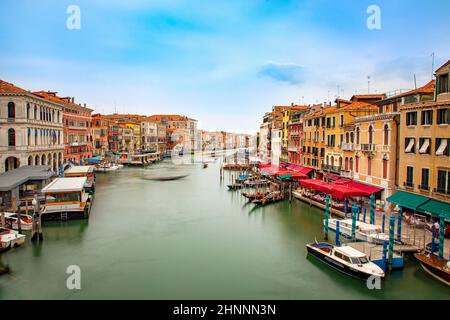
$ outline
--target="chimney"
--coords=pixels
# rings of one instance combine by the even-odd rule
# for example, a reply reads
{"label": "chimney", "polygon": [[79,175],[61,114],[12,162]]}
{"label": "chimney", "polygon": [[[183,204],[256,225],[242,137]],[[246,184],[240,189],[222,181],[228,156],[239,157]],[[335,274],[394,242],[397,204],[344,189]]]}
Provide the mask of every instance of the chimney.
{"label": "chimney", "polygon": [[70,102],[74,103],[74,97],[72,97],[72,101]]}

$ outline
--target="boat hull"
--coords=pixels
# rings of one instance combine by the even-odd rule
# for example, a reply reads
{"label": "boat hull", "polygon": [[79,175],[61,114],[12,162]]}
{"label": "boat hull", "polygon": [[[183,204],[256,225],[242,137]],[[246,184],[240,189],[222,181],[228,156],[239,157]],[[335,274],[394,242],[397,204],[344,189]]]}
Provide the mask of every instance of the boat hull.
{"label": "boat hull", "polygon": [[450,271],[445,271],[443,266],[445,266],[446,260],[441,259],[436,256],[430,257],[424,254],[419,253],[414,254],[415,258],[419,260],[422,269],[440,281],[450,286]]}
{"label": "boat hull", "polygon": [[333,259],[328,255],[324,252],[309,245],[307,245],[307,250],[309,254],[317,258],[331,267],[339,271],[348,275],[359,279],[366,280],[372,275],[352,268]]}

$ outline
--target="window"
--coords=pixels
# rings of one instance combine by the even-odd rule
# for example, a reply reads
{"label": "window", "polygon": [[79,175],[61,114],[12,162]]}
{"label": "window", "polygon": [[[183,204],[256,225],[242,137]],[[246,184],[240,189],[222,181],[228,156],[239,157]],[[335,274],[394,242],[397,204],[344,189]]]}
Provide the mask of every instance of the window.
{"label": "window", "polygon": [[9,129],[8,130],[8,146],[12,147],[16,146],[15,135],[15,130],[11,128]]}
{"label": "window", "polygon": [[449,92],[449,74],[445,74],[437,77],[437,84],[436,86],[437,90],[437,94]]}
{"label": "window", "polygon": [[384,145],[389,145],[389,127],[386,123],[383,130],[384,141]]}
{"label": "window", "polygon": [[383,159],[382,162],[382,177],[383,179],[387,179],[387,173],[388,161],[387,159]]}
{"label": "window", "polygon": [[439,156],[450,156],[450,150],[449,146],[450,142],[450,138],[436,138],[436,146],[435,144],[436,151],[436,155]]}
{"label": "window", "polygon": [[417,125],[417,112],[407,112],[406,115],[406,125],[408,126]]}
{"label": "window", "polygon": [[359,156],[356,156],[355,159],[355,172],[357,172],[358,174],[359,170]]}
{"label": "window", "polygon": [[421,182],[420,189],[427,190],[429,190],[429,169],[427,168],[423,168],[422,171]]}
{"label": "window", "polygon": [[360,144],[360,128],[358,127],[356,131],[356,144]]}
{"label": "window", "polygon": [[413,167],[407,166],[407,171],[406,184],[404,184],[408,187],[413,187]]}
{"label": "window", "polygon": [[370,176],[371,176],[372,163],[371,159],[372,160],[371,158],[367,158],[367,175]]}
{"label": "window", "polygon": [[419,138],[419,153],[422,154],[430,154],[430,143],[431,139],[429,138]]}
{"label": "window", "polygon": [[373,144],[373,127],[371,126],[369,126],[368,132],[369,138],[368,136],[369,140],[368,138],[369,141],[368,142],[369,144]]}
{"label": "window", "polygon": [[445,193],[450,194],[450,171],[440,170],[438,170],[437,185],[437,192],[440,193]]}
{"label": "window", "polygon": [[409,137],[405,138],[405,153],[415,153],[415,138],[407,138]]}
{"label": "window", "polygon": [[450,124],[450,113],[448,109],[438,109],[437,112],[437,124]]}
{"label": "window", "polygon": [[30,117],[30,106],[28,102],[27,104],[26,115],[27,119],[31,118]]}
{"label": "window", "polygon": [[340,118],[340,125],[341,127],[344,126],[344,115],[341,115]]}
{"label": "window", "polygon": [[421,124],[424,125],[432,125],[433,110],[425,110],[421,112]]}
{"label": "window", "polygon": [[15,118],[15,106],[14,102],[9,102],[8,105],[8,118]]}

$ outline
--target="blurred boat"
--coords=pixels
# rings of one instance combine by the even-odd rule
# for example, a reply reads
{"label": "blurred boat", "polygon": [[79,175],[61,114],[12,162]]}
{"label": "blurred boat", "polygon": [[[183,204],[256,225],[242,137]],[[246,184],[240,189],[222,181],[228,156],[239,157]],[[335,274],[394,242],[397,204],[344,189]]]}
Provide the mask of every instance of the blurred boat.
{"label": "blurred boat", "polygon": [[420,262],[422,269],[438,280],[450,286],[450,261],[446,259],[440,257],[433,254],[419,253],[415,253],[414,255],[416,259]]}

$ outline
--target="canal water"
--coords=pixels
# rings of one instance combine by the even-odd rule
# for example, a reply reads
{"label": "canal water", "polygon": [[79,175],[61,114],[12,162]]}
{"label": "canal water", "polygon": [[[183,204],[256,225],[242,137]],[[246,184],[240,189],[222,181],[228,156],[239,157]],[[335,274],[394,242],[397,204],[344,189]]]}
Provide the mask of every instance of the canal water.
{"label": "canal water", "polygon": [[[383,281],[381,290],[369,290],[364,282],[344,275],[307,256],[305,246],[307,242],[322,239],[322,226],[323,212],[297,200],[280,202],[260,208],[248,203],[238,192],[226,190],[227,172],[222,185],[219,176],[219,162],[212,163],[205,169],[199,164],[172,170],[165,161],[145,169],[125,168],[113,173],[97,174],[97,187],[90,221],[45,222],[43,244],[33,244],[27,239],[26,245],[0,256],[2,263],[10,266],[11,274],[0,276],[0,299],[261,299],[450,299],[450,289],[423,272],[412,256],[407,259],[405,269],[391,274]],[[66,268],[71,265],[78,265],[81,271],[81,290],[68,290],[66,286]],[[163,171],[189,173],[183,180],[161,182],[142,179],[143,176],[154,175]]]}

